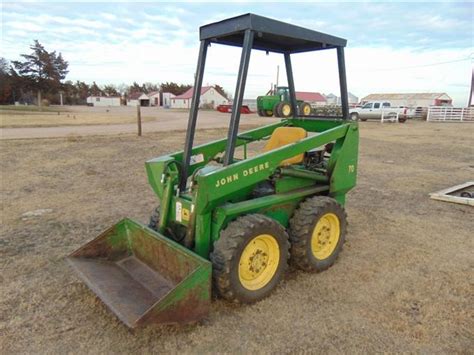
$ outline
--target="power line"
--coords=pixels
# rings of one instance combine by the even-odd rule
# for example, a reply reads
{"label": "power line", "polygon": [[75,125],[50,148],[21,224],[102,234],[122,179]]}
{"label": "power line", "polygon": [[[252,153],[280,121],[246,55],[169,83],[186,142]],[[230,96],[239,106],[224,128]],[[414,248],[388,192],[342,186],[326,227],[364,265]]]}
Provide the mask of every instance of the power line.
{"label": "power line", "polygon": [[393,71],[400,70],[417,68],[428,67],[447,64],[466,61],[469,60],[473,60],[474,53],[472,53],[467,57],[466,57],[454,60],[448,61],[439,62],[427,64],[418,65],[401,67],[385,68],[380,68],[370,69],[370,71]]}

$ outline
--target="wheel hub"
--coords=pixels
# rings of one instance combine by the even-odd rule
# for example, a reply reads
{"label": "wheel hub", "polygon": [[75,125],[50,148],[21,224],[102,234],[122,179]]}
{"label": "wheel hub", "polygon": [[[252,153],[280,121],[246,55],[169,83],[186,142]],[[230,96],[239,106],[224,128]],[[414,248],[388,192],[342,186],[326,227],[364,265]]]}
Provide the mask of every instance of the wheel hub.
{"label": "wheel hub", "polygon": [[278,267],[280,255],[280,251],[277,240],[271,235],[267,234],[263,234],[257,236],[251,240],[244,249],[240,258],[238,272],[239,279],[243,287],[250,290],[256,290],[261,288],[268,284],[275,274]]}
{"label": "wheel hub", "polygon": [[339,239],[340,233],[340,225],[339,218],[335,214],[331,213],[327,213],[322,216],[318,221],[313,231],[311,242],[311,247],[313,254],[317,259],[322,260],[328,258],[332,254],[336,247]]}

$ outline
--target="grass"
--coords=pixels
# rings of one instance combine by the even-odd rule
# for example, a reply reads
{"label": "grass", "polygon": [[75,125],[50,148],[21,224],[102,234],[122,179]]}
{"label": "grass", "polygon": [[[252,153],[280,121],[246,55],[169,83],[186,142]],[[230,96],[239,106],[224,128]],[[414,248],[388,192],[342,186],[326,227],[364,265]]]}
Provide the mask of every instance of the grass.
{"label": "grass", "polygon": [[[125,112],[119,114],[105,111],[101,112],[90,112],[80,111],[76,112],[63,110],[61,111],[57,108],[48,108],[52,111],[40,112],[41,111],[6,110],[0,109],[0,127],[5,128],[40,127],[69,126],[74,125],[98,125],[119,124],[136,123],[136,117],[133,112]],[[142,115],[142,122],[155,121],[155,117]]]}

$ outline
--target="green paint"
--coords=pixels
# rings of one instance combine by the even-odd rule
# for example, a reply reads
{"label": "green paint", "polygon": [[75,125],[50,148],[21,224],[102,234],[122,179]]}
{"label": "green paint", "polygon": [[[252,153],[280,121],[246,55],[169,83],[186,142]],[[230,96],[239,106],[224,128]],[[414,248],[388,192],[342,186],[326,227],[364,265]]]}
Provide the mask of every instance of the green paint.
{"label": "green paint", "polygon": [[[340,120],[291,118],[280,122],[241,133],[236,146],[243,146],[269,138],[276,127],[285,126],[296,126],[315,133],[300,141],[253,157],[237,161],[228,166],[207,164],[223,155],[227,141],[223,139],[193,147],[193,155],[198,158],[189,170],[189,176],[193,176],[193,188],[177,196],[178,170],[176,166],[182,159],[182,151],[148,161],[146,166],[149,182],[153,189],[164,205],[170,206],[166,223],[180,223],[188,228],[188,221],[176,216],[176,202],[194,214],[195,223],[190,224],[194,237],[194,251],[200,256],[208,258],[214,241],[218,239],[221,230],[232,220],[249,213],[263,213],[273,218],[286,227],[299,201],[309,196],[328,193],[341,203],[345,204],[345,195],[356,183],[358,148],[358,124]],[[308,171],[301,165],[280,168],[280,162],[296,155],[331,143],[335,143],[328,165],[327,171]],[[275,186],[276,194],[258,198],[252,198],[252,192],[256,184],[271,178]],[[171,180],[173,187],[168,195],[166,186]]]}

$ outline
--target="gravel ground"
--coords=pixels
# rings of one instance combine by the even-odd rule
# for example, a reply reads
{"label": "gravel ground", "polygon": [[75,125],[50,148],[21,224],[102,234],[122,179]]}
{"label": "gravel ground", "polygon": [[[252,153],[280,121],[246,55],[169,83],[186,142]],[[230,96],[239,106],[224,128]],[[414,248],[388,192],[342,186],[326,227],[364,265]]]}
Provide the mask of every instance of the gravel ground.
{"label": "gravel ground", "polygon": [[[473,250],[474,211],[472,207],[430,200],[427,193],[474,179],[474,124],[431,124],[423,122],[409,122],[405,124],[383,124],[369,122],[361,124],[360,164],[358,186],[348,196],[347,209],[349,220],[347,241],[338,261],[331,269],[319,274],[309,274],[294,270],[288,272],[286,279],[271,297],[251,306],[234,306],[217,299],[213,302],[210,317],[198,325],[182,327],[158,326],[130,331],[116,319],[74,274],[65,261],[65,256],[104,229],[126,216],[145,222],[156,201],[146,180],[144,160],[182,148],[184,132],[153,133],[143,137],[121,136],[1,141],[2,184],[1,189],[2,210],[0,248],[0,353],[142,353],[291,352],[308,350],[321,353],[372,353],[376,352],[471,353],[474,347]],[[225,131],[216,129],[197,132],[201,142],[225,136]],[[39,215],[22,214],[40,209]]]}

